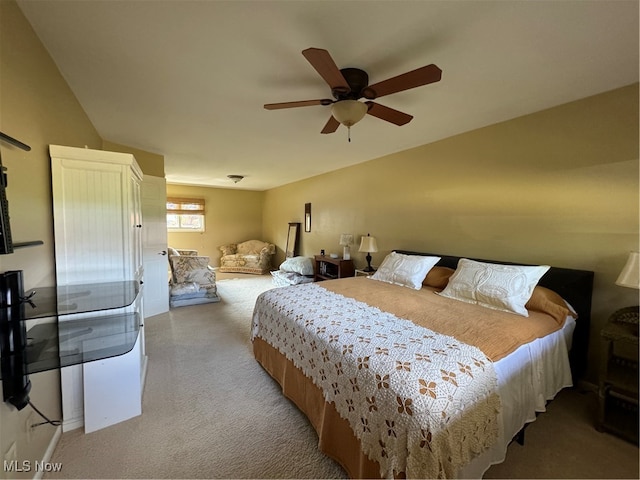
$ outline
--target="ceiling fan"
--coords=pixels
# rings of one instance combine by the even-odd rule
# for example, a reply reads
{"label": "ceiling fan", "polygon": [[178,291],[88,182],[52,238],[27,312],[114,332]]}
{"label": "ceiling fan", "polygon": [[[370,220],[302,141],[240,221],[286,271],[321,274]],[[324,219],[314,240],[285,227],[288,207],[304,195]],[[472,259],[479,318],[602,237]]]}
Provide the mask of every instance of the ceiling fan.
{"label": "ceiling fan", "polygon": [[[413,116],[407,114],[372,101],[380,97],[440,81],[442,72],[436,65],[431,64],[388,79],[372,85],[368,84],[368,74],[363,70],[356,68],[348,68],[338,69],[330,54],[326,50],[317,48],[309,48],[302,51],[303,55],[326,82],[330,87],[334,99],[326,98],[322,99],[265,104],[264,109],[271,110],[319,105],[326,106],[331,105],[332,115],[322,130],[321,134],[327,134],[335,132],[340,124],[347,126],[350,132],[350,127],[362,119],[366,113],[378,118],[399,126],[404,125],[412,120]],[[365,97],[365,102],[358,101]]]}

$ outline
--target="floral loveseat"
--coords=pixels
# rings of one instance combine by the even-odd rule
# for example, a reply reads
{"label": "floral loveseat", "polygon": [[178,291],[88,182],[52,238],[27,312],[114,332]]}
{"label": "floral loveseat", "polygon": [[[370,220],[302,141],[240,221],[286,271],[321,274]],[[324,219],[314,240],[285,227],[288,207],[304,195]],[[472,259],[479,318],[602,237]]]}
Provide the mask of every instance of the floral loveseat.
{"label": "floral loveseat", "polygon": [[275,245],[258,240],[251,240],[240,243],[224,245],[219,248],[222,252],[219,270],[220,272],[237,273],[264,274],[269,272],[271,268],[272,257],[275,253]]}
{"label": "floral loveseat", "polygon": [[170,289],[170,306],[175,307],[198,304],[216,302],[221,301],[217,294],[216,277],[213,268],[209,266],[209,256],[198,256],[196,250],[177,250],[169,247],[169,263],[171,268]]}

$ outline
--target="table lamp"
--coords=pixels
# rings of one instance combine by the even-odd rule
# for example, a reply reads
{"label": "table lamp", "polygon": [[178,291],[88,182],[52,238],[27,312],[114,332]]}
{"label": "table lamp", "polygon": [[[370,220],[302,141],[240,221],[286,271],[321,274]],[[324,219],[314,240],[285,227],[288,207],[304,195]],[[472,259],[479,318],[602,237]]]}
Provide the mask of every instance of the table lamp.
{"label": "table lamp", "polygon": [[343,246],[343,259],[345,260],[349,260],[350,258],[350,247],[353,243],[353,235],[351,234],[341,234],[339,244]]}
{"label": "table lamp", "polygon": [[367,236],[362,236],[360,246],[358,251],[367,253],[366,258],[368,265],[363,270],[367,272],[371,272],[376,271],[372,268],[371,263],[372,258],[370,253],[374,253],[378,251],[377,245],[375,237],[370,236],[368,233]]}
{"label": "table lamp", "polygon": [[[615,283],[617,285],[629,288],[640,289],[640,253],[632,251],[629,254],[627,261],[617,279]],[[639,312],[640,308],[637,306],[633,306],[624,308],[613,314],[617,317],[616,321],[627,323],[635,323],[637,326],[639,319]]]}

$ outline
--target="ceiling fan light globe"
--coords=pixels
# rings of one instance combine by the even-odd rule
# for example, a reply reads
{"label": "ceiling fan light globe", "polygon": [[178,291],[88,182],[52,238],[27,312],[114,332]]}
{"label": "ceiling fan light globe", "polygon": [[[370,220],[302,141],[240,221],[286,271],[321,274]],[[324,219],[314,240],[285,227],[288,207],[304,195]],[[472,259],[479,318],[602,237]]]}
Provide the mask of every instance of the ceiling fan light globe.
{"label": "ceiling fan light globe", "polygon": [[368,110],[368,106],[364,103],[356,100],[344,100],[333,103],[332,108],[332,114],[335,119],[342,124],[349,127],[360,121],[366,114]]}

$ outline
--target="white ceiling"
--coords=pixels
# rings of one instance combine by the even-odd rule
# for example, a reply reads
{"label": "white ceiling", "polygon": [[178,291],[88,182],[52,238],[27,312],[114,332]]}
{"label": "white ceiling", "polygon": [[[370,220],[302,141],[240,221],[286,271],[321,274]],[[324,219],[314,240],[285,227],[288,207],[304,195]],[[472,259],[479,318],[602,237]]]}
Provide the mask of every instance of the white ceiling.
{"label": "white ceiling", "polygon": [[[167,181],[177,183],[263,190],[431,142],[480,127],[637,82],[639,70],[638,1],[434,1],[216,1],[18,0],[19,4],[103,139],[164,155]],[[309,46],[328,50],[339,68],[358,67],[368,71],[371,84],[434,62],[444,71],[440,82],[382,98],[377,102],[415,116],[409,124],[399,127],[368,115],[351,129],[351,144],[342,125],[334,135],[319,134],[330,115],[330,107],[319,106],[267,111],[262,104],[332,97],[328,86],[300,53]],[[241,174],[247,178],[235,186],[226,175]]]}

